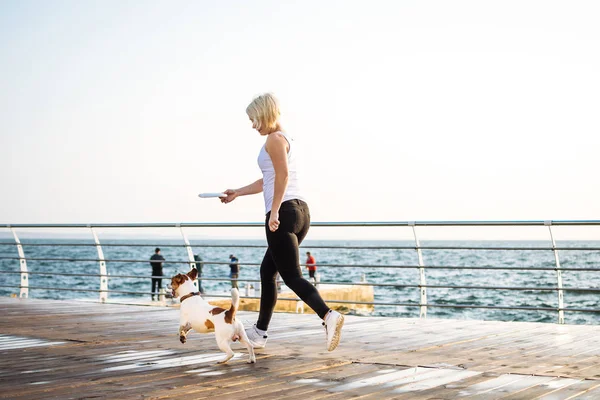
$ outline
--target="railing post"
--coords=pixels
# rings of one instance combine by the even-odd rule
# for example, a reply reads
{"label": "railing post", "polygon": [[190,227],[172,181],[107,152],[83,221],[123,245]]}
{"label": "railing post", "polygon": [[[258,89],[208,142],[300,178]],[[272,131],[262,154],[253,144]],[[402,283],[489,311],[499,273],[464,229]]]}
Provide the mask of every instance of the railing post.
{"label": "railing post", "polygon": [[556,249],[556,245],[551,228],[552,221],[545,221],[544,225],[548,226],[549,231],[552,244],[552,248],[554,253],[556,267],[555,267],[557,279],[558,297],[558,324],[565,324],[564,317],[564,299],[563,290],[562,273],[560,263],[558,250]]}
{"label": "railing post", "polygon": [[[197,267],[196,266],[194,255],[189,241],[183,229],[184,228],[179,225],[181,224],[177,224],[177,227],[179,227],[185,244],[188,256],[188,260],[190,261],[190,270]],[[196,289],[198,289],[198,279],[195,279],[193,283]]]}
{"label": "railing post", "polygon": [[420,281],[419,287],[420,291],[420,318],[426,318],[427,314],[427,302],[426,281],[424,265],[422,254],[422,251],[420,247],[420,243],[416,233],[415,222],[409,222],[408,225],[412,227],[414,237],[416,246],[415,248],[417,252],[419,269]]}
{"label": "railing post", "polygon": [[28,298],[29,283],[28,274],[26,260],[22,246],[20,241],[14,229],[10,228],[13,235],[14,239],[17,244],[17,248],[19,256],[20,266],[20,291],[19,298]]}
{"label": "railing post", "polygon": [[90,228],[94,238],[98,255],[100,271],[100,290],[99,299],[102,303],[106,302],[108,295],[108,279],[105,259],[104,258],[103,251],[101,246],[97,235],[94,229],[91,225],[88,225]]}

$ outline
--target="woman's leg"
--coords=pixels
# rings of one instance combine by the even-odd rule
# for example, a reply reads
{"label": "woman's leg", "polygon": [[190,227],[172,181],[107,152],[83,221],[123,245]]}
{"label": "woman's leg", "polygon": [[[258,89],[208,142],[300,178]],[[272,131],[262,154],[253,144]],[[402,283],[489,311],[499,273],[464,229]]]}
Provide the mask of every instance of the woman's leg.
{"label": "woman's leg", "polygon": [[261,296],[259,316],[256,326],[259,329],[267,331],[273,312],[277,299],[277,292],[276,281],[277,269],[271,255],[270,249],[267,249],[260,268],[261,284]]}
{"label": "woman's leg", "polygon": [[323,319],[330,309],[324,302],[316,288],[303,277],[299,262],[299,245],[307,234],[310,224],[310,215],[306,203],[292,200],[282,204],[279,213],[280,226],[276,232],[270,232],[267,227],[267,240],[271,256],[277,269],[285,283],[295,293]]}

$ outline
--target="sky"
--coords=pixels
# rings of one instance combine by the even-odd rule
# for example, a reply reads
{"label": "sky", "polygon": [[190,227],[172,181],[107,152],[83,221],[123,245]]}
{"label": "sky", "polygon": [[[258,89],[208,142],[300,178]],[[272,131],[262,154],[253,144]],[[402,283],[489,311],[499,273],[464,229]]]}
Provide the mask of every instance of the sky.
{"label": "sky", "polygon": [[[293,136],[300,155],[300,170],[313,221],[515,220],[600,219],[599,157],[600,133],[600,3],[593,1],[426,1],[46,1],[0,1],[0,223],[207,222],[258,222],[264,219],[262,195],[243,197],[226,206],[214,199],[198,199],[197,194],[244,186],[261,177],[256,160],[264,139],[252,129],[244,108],[259,93],[272,92],[281,100],[283,127]],[[366,235],[339,231],[340,238]],[[599,230],[588,230],[596,240]]]}

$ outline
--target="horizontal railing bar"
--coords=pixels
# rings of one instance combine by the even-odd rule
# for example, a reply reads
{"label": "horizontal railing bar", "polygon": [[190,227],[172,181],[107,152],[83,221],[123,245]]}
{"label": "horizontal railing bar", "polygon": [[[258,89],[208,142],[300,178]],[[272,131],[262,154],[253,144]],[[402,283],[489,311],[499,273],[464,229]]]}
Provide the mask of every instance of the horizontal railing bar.
{"label": "horizontal railing bar", "polygon": [[[166,247],[186,247],[185,244],[125,244],[120,243],[118,244],[102,243],[102,247]],[[68,246],[91,247],[96,247],[96,243],[25,243],[21,242],[21,245],[26,246]],[[4,243],[0,242],[0,245],[17,245],[17,243]],[[237,247],[232,245],[231,247]]]}
{"label": "horizontal railing bar", "polygon": [[[319,264],[320,268],[379,268],[402,269],[412,269],[416,268],[435,269],[475,270],[508,270],[531,271],[555,271],[557,267],[514,267],[492,266],[425,266],[421,267],[417,265],[396,265],[392,264],[388,265],[366,264]],[[101,260],[94,258],[43,258],[27,257],[27,261],[56,261],[79,262],[97,262],[102,261],[109,262],[132,263],[151,263],[149,259],[142,260],[122,259],[105,259]],[[600,268],[575,267],[560,267],[561,271],[600,271]],[[230,265],[231,261],[200,261],[204,265]],[[190,264],[190,260],[184,261],[176,261],[166,260],[160,262],[167,264]],[[247,263],[237,262],[241,266],[260,266],[262,263]],[[20,260],[19,257],[10,256],[12,257],[0,257],[0,260]],[[299,265],[306,266],[304,263]]]}
{"label": "horizontal railing bar", "polygon": [[569,308],[547,307],[522,307],[500,306],[482,306],[460,305],[453,305],[431,304],[427,304],[427,307],[452,308],[468,308],[491,309],[507,309],[514,310],[543,311],[557,311],[561,310],[568,311],[593,312],[600,312],[600,309],[575,309]]}
{"label": "horizontal railing bar", "polygon": [[[149,259],[142,260],[122,259],[105,259],[101,260],[94,258],[44,258],[26,257],[26,261],[56,261],[79,262],[97,262],[102,261],[109,262],[132,263],[147,263],[154,262]],[[160,263],[167,264],[180,264],[201,263],[205,265],[209,264],[214,265],[228,265],[232,263],[229,261],[220,261],[208,262],[204,261],[198,262],[193,262],[189,260],[184,261],[172,260],[161,260]],[[237,263],[241,266],[260,266],[260,263]],[[20,260],[20,257],[0,257],[0,260]]]}
{"label": "horizontal railing bar", "polygon": [[[556,288],[558,287],[521,287],[499,286],[472,286],[450,285],[416,285],[394,284],[393,283],[383,284],[364,282],[344,282],[322,281],[318,284],[331,285],[358,286],[387,287],[404,288],[421,288],[419,287],[434,288],[467,289],[486,290],[509,290],[532,291],[554,291],[558,290],[592,292],[600,292],[600,288],[590,288],[568,287]],[[45,275],[50,276],[54,275],[65,276],[98,277],[105,276],[100,274],[66,273],[30,272],[29,274]],[[109,278],[126,278],[149,279],[159,279],[168,280],[172,277],[162,276],[130,275],[108,275]],[[204,281],[215,281],[228,282],[232,280],[229,277],[221,278],[199,277],[198,279]],[[260,279],[248,279],[238,278],[237,281],[241,283],[260,283]],[[20,271],[4,271],[0,270],[0,273],[13,274],[20,274]]]}
{"label": "horizontal railing bar", "polygon": [[[500,286],[472,286],[450,285],[422,285],[384,284],[356,282],[334,282],[322,281],[318,284],[337,285],[360,286],[387,287],[406,288],[419,288],[423,287],[428,288],[440,288],[461,289],[490,290],[508,290],[531,291],[554,291],[558,290],[571,291],[600,292],[600,288],[590,288],[568,287],[556,288],[558,287],[522,287]],[[260,280],[254,280],[238,279],[239,282],[260,282]],[[228,281],[232,279],[221,279],[224,281]],[[203,280],[206,278],[200,278]]]}
{"label": "horizontal railing bar", "polygon": [[[350,268],[354,267],[361,268],[379,268],[402,269],[412,269],[416,268],[435,269],[466,270],[507,270],[530,271],[555,271],[557,267],[524,267],[482,266],[478,267],[474,266],[430,266],[426,265],[422,267],[415,265],[384,265],[342,264],[319,264],[318,268],[326,268],[330,267],[337,268]],[[575,268],[567,267],[561,267],[560,271],[600,271],[600,268],[595,268],[579,267]],[[239,265],[261,265],[256,263],[252,263],[244,264],[240,263]],[[210,262],[202,262],[205,264],[214,264]],[[305,266],[303,263],[301,266]]]}
{"label": "horizontal railing bar", "polygon": [[[419,307],[424,305],[428,307],[451,308],[467,308],[490,309],[504,309],[517,310],[540,311],[556,311],[560,310],[578,312],[600,312],[600,309],[561,308],[553,307],[534,307],[494,306],[470,305],[457,304],[455,305],[447,304],[426,304],[404,303],[372,302],[366,302],[347,300],[331,300],[325,299],[324,301],[328,303],[341,304],[355,304],[379,306],[396,306]],[[44,287],[30,286],[29,289],[50,290],[79,291],[80,292],[101,292],[97,289],[84,289],[62,288]],[[108,292],[116,293],[129,294],[148,295],[157,294],[152,292],[136,292],[126,291],[108,290]],[[221,298],[230,298],[230,295],[204,294],[203,297],[208,298],[214,297]],[[292,301],[298,301],[298,298],[280,298],[277,300]],[[248,296],[240,296],[240,298],[249,299],[255,299],[260,300],[260,297]],[[7,288],[17,288],[20,286],[0,285],[0,287]]]}
{"label": "horizontal railing bar", "polygon": [[[481,267],[463,266],[422,266],[426,269],[438,269],[461,270],[483,270],[487,271],[492,270],[506,270],[529,271],[556,271],[556,267],[549,268],[547,267],[503,267],[485,266]],[[417,266],[409,266],[393,265],[389,266],[381,265],[367,265],[363,266],[357,264],[356,267],[367,268],[390,268],[403,269],[420,268]],[[593,268],[581,267],[579,268],[561,267],[560,271],[585,271],[587,272],[600,271],[600,268]],[[323,268],[331,266],[334,267],[354,267],[355,265],[334,265],[322,264],[318,266]]]}
{"label": "horizontal railing bar", "polygon": [[[35,272],[29,271],[26,273],[34,275],[46,275],[51,276],[55,275],[62,276],[70,276],[93,277],[98,277],[119,278],[134,278],[157,279],[171,279],[171,277],[165,276],[126,275],[108,275],[96,274],[74,273],[45,272]],[[6,271],[0,270],[0,273],[13,274],[21,274],[21,271]],[[228,278],[223,280],[229,281],[232,279]],[[208,278],[200,278],[204,280]]]}
{"label": "horizontal railing bar", "polygon": [[[27,287],[30,289],[46,290],[65,291],[89,292],[94,292],[96,293],[101,292],[101,290],[97,289],[80,289],[68,288],[48,287],[32,286]],[[102,291],[102,292],[119,293],[126,294],[152,295],[156,295],[158,292],[152,293],[154,292],[140,292],[126,291],[110,290]],[[7,287],[16,288],[20,287],[19,286],[0,285],[0,287],[9,288]]]}
{"label": "horizontal railing bar", "polygon": [[[121,259],[106,259],[100,260],[96,258],[44,258],[26,257],[26,261],[56,261],[79,262],[97,262],[101,261],[110,262],[135,263],[147,263],[154,262],[149,259],[143,260]],[[192,261],[165,260],[161,260],[160,263],[167,264],[190,264]],[[0,260],[19,260],[19,257],[0,257]],[[231,264],[231,262],[211,262],[210,264]],[[261,265],[256,263],[250,264],[245,264],[239,263],[239,265]],[[206,262],[202,261],[203,264],[209,264]]]}
{"label": "horizontal railing bar", "polygon": [[[28,271],[28,274],[37,275],[42,275],[53,276],[53,275],[66,276],[98,277],[119,278],[128,278],[151,279],[159,279],[168,280],[172,278],[169,276],[133,275],[108,275],[96,274],[74,273],[36,272]],[[223,281],[230,282],[232,278],[228,277],[224,278],[219,278],[199,277],[198,280],[215,281]],[[240,282],[253,282],[260,283],[261,281],[257,279],[236,279]],[[0,273],[11,274],[21,274],[21,271],[10,271],[0,270]],[[341,284],[350,284],[348,283],[338,283]]]}
{"label": "horizontal railing bar", "polygon": [[[495,246],[491,247],[469,246],[420,246],[419,248],[423,250],[485,250],[496,251],[513,250],[536,251],[562,250],[581,251],[600,251],[600,247],[523,247]],[[299,247],[305,249],[331,249],[344,250],[348,249],[379,250],[415,250],[416,246],[348,246],[306,245]],[[267,244],[256,245],[248,244],[196,244],[192,243],[191,246],[198,248],[266,248]],[[126,244],[120,243],[116,244],[106,243],[102,243],[102,247],[171,247],[175,248],[187,246],[184,244]],[[95,243],[21,243],[22,246],[65,246],[96,247]],[[16,243],[4,243],[0,242],[0,246],[14,246],[19,245]]]}
{"label": "horizontal railing bar", "polygon": [[[560,250],[580,250],[599,251],[600,247],[558,247],[554,248],[550,247],[519,247],[497,246],[491,247],[469,246],[420,246],[419,249],[426,250],[526,250],[537,251]],[[310,245],[299,246],[305,249],[331,249],[344,250],[348,249],[377,250],[416,250],[417,246],[341,246]],[[205,248],[266,248],[268,245],[230,245],[224,244],[220,245],[206,244],[195,244],[191,243],[192,247]]]}
{"label": "horizontal railing bar", "polygon": [[589,288],[567,287],[563,287],[559,288],[555,287],[522,287],[480,286],[469,286],[447,285],[415,285],[406,287],[415,287],[438,288],[465,289],[486,290],[486,289],[495,290],[509,290],[532,291],[554,291],[558,290],[569,291],[600,292],[600,288]]}
{"label": "horizontal railing bar", "polygon": [[[600,250],[600,247],[558,247],[554,248],[550,247],[487,247],[468,246],[470,247],[462,246],[452,246],[448,247],[436,246],[420,246],[419,249],[430,250],[488,250],[492,251],[509,250],[537,251],[558,250],[574,250],[585,251],[583,250],[595,251]],[[416,249],[414,246],[412,249]]]}
{"label": "horizontal railing bar", "polygon": [[[600,225],[600,220],[514,220],[512,221],[368,221],[346,222],[311,222],[311,227],[383,227],[406,226],[545,226],[549,224],[555,226],[589,226]],[[186,228],[201,227],[213,228],[218,227],[257,227],[264,228],[264,222],[214,222],[192,223],[112,223],[68,224],[0,224],[0,228],[178,228],[182,227]]]}
{"label": "horizontal railing bar", "polygon": [[452,308],[468,308],[491,309],[505,309],[516,310],[539,311],[557,311],[562,310],[567,311],[600,312],[600,309],[573,309],[569,308],[547,307],[525,307],[503,306],[486,306],[464,305],[454,305],[446,304],[448,305],[436,304],[427,304],[426,307]]}

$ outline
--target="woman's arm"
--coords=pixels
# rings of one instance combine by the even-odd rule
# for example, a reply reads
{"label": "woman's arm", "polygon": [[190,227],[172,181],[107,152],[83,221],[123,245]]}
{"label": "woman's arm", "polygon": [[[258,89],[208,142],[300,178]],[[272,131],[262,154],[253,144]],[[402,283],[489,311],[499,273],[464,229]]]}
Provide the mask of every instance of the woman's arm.
{"label": "woman's arm", "polygon": [[267,139],[265,148],[271,159],[275,170],[274,194],[269,225],[271,231],[276,231],[279,225],[279,217],[278,213],[287,187],[289,171],[288,170],[288,159],[287,154],[289,149],[289,145],[285,137],[278,133],[271,133]]}
{"label": "woman's arm", "polygon": [[238,194],[238,196],[242,196],[255,194],[260,193],[263,191],[263,180],[262,178],[248,185],[241,188],[235,190]]}
{"label": "woman's arm", "polygon": [[228,203],[232,201],[239,196],[251,195],[259,193],[263,191],[263,180],[262,178],[248,185],[238,189],[228,189],[223,192],[228,196],[220,199],[222,203]]}

